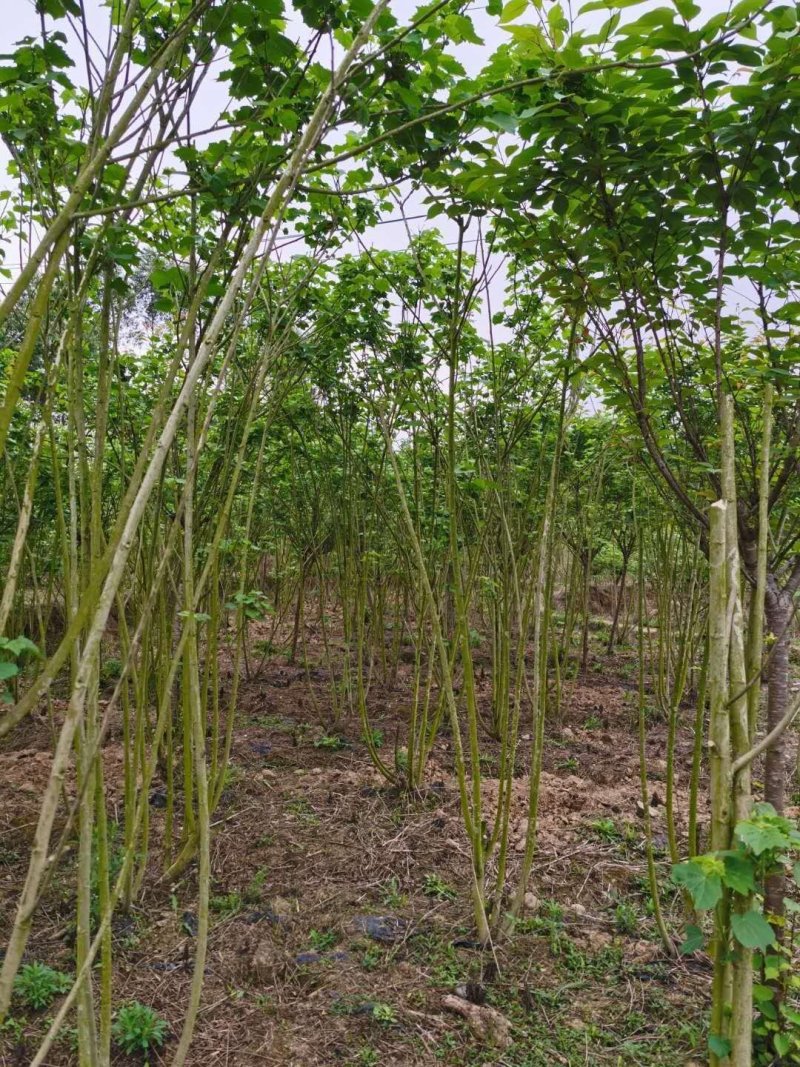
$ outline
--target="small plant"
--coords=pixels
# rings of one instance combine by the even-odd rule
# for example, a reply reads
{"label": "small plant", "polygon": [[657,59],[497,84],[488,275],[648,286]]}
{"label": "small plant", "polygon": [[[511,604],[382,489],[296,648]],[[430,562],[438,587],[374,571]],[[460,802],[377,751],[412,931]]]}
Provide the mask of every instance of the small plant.
{"label": "small plant", "polygon": [[268,597],[261,590],[250,590],[249,592],[237,592],[230,601],[225,604],[226,610],[231,611],[241,610],[245,619],[249,621],[260,620],[273,613],[273,610]]}
{"label": "small plant", "polygon": [[394,758],[395,770],[400,777],[406,777],[408,773],[408,752],[407,747],[403,746],[395,749]]}
{"label": "small plant", "polygon": [[433,934],[420,934],[411,944],[412,957],[429,973],[430,984],[436,987],[453,987],[465,977],[464,967],[455,950],[449,942],[443,941]]}
{"label": "small plant", "polygon": [[540,906],[541,912],[544,918],[552,922],[559,923],[563,922],[563,917],[564,911],[562,905],[558,902],[554,900],[544,900]]}
{"label": "small plant", "polygon": [[229,764],[224,768],[223,779],[223,790],[227,790],[234,786],[243,776],[242,769],[233,764]]}
{"label": "small plant", "polygon": [[379,749],[384,745],[384,734],[382,730],[378,728],[369,728],[371,729],[367,732],[362,733],[362,740],[369,745],[370,741],[373,748]]}
{"label": "small plant", "polygon": [[577,758],[573,756],[571,756],[559,761],[555,765],[556,769],[563,770],[571,770],[569,771],[577,770],[579,766]]}
{"label": "small plant", "polygon": [[229,893],[212,897],[209,902],[209,906],[212,911],[220,915],[222,919],[230,918],[237,914],[242,909],[243,903],[241,895],[237,890]]}
{"label": "small plant", "polygon": [[309,825],[315,825],[319,821],[314,810],[306,799],[301,797],[290,800],[286,805],[286,811],[300,819]]}
{"label": "small plant", "polygon": [[0,1036],[5,1035],[12,1043],[17,1044],[22,1041],[24,1035],[25,1025],[25,1019],[18,1019],[12,1016],[8,1016],[0,1026]]}
{"label": "small plant", "polygon": [[123,666],[121,661],[116,658],[108,658],[103,661],[100,668],[100,680],[102,684],[107,685],[119,679],[122,673]]}
{"label": "small plant", "polygon": [[72,987],[72,978],[68,975],[40,962],[22,965],[14,982],[14,991],[26,1006],[36,1010],[49,1006],[56,996],[66,992]]}
{"label": "small plant", "polygon": [[160,1048],[164,1043],[168,1030],[168,1024],[149,1006],[136,1001],[125,1003],[117,1012],[112,1027],[112,1035],[117,1045],[128,1055],[139,1053],[148,1054],[151,1050]]}
{"label": "small plant", "polygon": [[333,930],[323,931],[319,931],[312,929],[309,935],[309,940],[314,949],[320,952],[326,951],[332,948],[336,943],[338,939],[337,933]]}
{"label": "small plant", "polygon": [[630,904],[626,902],[621,902],[617,904],[614,913],[614,921],[617,931],[621,934],[630,936],[636,933],[638,925],[638,916],[635,908]]}
{"label": "small plant", "polygon": [[306,735],[311,728],[311,724],[304,722],[294,723],[291,731],[292,742],[295,747],[300,747],[304,744]]}
{"label": "small plant", "polygon": [[423,884],[423,891],[426,895],[442,901],[451,901],[457,899],[457,894],[455,890],[440,878],[439,874],[433,873],[426,875]]}
{"label": "small plant", "polygon": [[372,1011],[372,1015],[375,1020],[385,1025],[390,1025],[396,1022],[397,1017],[394,1009],[391,1005],[377,1001],[373,1006]]}
{"label": "small plant", "polygon": [[20,636],[15,638],[0,637],[0,702],[13,703],[14,695],[7,683],[19,674],[21,662],[26,655],[41,657],[41,653],[36,645],[26,637]]}
{"label": "small plant", "polygon": [[400,883],[396,876],[392,876],[382,887],[382,902],[385,907],[392,908],[399,908],[404,906],[406,902],[406,897],[400,890]]}
{"label": "small plant", "polygon": [[345,747],[345,743],[343,739],[336,735],[332,735],[324,734],[314,742],[314,748],[324,748],[334,751],[338,751]]}
{"label": "small plant", "polygon": [[361,965],[365,970],[370,971],[378,967],[382,961],[383,956],[380,948],[376,945],[370,943],[364,951],[361,958]]}
{"label": "small plant", "polygon": [[605,817],[590,821],[588,827],[596,837],[608,842],[617,842],[621,839],[621,834],[614,820],[610,818]]}
{"label": "small plant", "polygon": [[367,1045],[362,1047],[357,1054],[354,1063],[362,1067],[377,1067],[380,1061],[378,1051],[371,1046]]}
{"label": "small plant", "polygon": [[260,902],[262,892],[267,880],[268,874],[268,870],[265,866],[255,872],[243,894],[243,898],[246,903],[252,904]]}
{"label": "small plant", "polygon": [[583,724],[583,728],[587,730],[594,730],[599,729],[603,726],[601,718],[593,713],[586,718]]}

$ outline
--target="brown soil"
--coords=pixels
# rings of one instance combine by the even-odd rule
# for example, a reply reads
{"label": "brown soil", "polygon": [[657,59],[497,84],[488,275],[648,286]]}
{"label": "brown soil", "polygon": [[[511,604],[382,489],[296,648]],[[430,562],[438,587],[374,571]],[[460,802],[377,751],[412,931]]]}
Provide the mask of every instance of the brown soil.
{"label": "brown soil", "polygon": [[[597,647],[595,673],[564,685],[562,723],[553,725],[544,760],[537,853],[526,914],[512,937],[483,952],[472,940],[468,855],[445,735],[437,743],[423,796],[410,797],[385,782],[372,767],[357,721],[329,722],[328,676],[310,636],[311,691],[305,670],[273,657],[259,676],[242,685],[229,786],[214,817],[212,922],[202,1006],[189,1062],[196,1065],[439,1064],[684,1064],[704,1045],[701,1024],[709,984],[705,959],[673,960],[662,950],[647,908],[646,871],[629,651],[609,662]],[[153,1006],[170,1024],[170,1039],[151,1063],[171,1062],[191,981],[196,887],[193,867],[173,886],[159,881],[163,817],[155,784],[149,878],[132,914],[115,918],[114,1004],[134,999]],[[34,718],[0,748],[0,941],[8,932],[49,765],[50,725]],[[67,853],[37,915],[26,958],[72,970],[73,853]],[[491,1004],[509,1020],[513,1045],[503,1052],[476,1037],[462,1018],[444,1008],[443,998],[469,981],[469,996]],[[408,667],[401,666],[396,681],[371,686],[370,707],[390,761],[395,736],[402,736],[408,701]],[[653,722],[647,736],[654,837],[661,865],[665,865],[665,727]],[[0,1035],[0,1064],[28,1063],[48,1012],[33,1012],[14,1002],[19,1029]],[[121,743],[112,730],[104,755],[109,817],[121,818]],[[515,781],[511,852],[512,886],[524,836],[528,778]],[[678,746],[678,832],[683,835],[689,741]],[[389,941],[376,941],[362,929],[367,915],[386,917]],[[678,936],[682,928],[681,901],[669,893],[663,905]],[[74,1063],[67,1034],[48,1062]],[[491,758],[485,767],[488,814],[497,788]],[[339,750],[320,746],[321,738],[336,735],[345,743]],[[116,1052],[115,1064],[142,1063]]]}

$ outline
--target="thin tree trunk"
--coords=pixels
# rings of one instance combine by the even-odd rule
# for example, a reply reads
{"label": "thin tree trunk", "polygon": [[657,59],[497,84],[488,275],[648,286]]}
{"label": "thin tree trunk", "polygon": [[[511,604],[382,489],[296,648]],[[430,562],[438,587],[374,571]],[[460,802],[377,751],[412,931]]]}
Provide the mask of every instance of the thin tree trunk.
{"label": "thin tree trunk", "polygon": [[[768,692],[767,707],[767,732],[771,731],[783,718],[788,705],[790,636],[789,619],[792,609],[792,602],[785,592],[778,589],[773,575],[769,575],[766,595],[765,614],[769,633],[776,635],[777,639],[771,651],[767,669]],[[788,733],[783,732],[767,750],[765,758],[764,783],[764,798],[780,813],[784,812],[787,772]],[[766,910],[774,915],[781,915],[783,911],[784,879],[779,873],[767,879],[765,899]]]}
{"label": "thin tree trunk", "polygon": [[621,609],[626,593],[626,583],[629,559],[629,555],[625,554],[623,558],[622,570],[620,575],[619,586],[615,602],[614,611],[607,649],[607,652],[610,656],[613,652]]}

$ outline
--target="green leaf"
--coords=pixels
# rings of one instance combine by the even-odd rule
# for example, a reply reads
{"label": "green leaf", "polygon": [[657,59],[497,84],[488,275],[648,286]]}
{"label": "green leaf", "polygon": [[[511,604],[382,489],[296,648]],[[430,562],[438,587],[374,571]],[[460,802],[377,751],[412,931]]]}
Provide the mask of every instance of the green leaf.
{"label": "green leaf", "polygon": [[771,926],[760,912],[753,910],[742,913],[737,913],[732,916],[731,923],[732,931],[737,941],[746,948],[759,949],[765,949],[775,943],[775,936]]}
{"label": "green leaf", "polygon": [[764,1002],[771,1001],[774,997],[775,991],[772,987],[758,983],[753,986],[753,999],[759,1005]]}
{"label": "green leaf", "polygon": [[0,643],[0,647],[10,652],[15,656],[19,655],[26,652],[39,657],[41,654],[37,646],[27,638],[22,636],[11,639],[3,638]]}
{"label": "green leaf", "polygon": [[[717,904],[722,895],[722,881],[721,872],[706,864],[702,863],[697,860],[692,860],[674,866],[672,872],[673,881],[677,884],[685,887],[690,894],[695,905],[700,910],[709,910]],[[708,857],[700,857],[701,861]]]}
{"label": "green leaf", "polygon": [[735,892],[742,895],[746,895],[755,891],[756,887],[754,879],[754,867],[752,859],[743,852],[731,852],[723,854],[723,861],[725,866],[724,883]]}
{"label": "green leaf", "polygon": [[710,1034],[708,1040],[709,1050],[721,1059],[727,1058],[732,1048],[730,1041],[718,1035]]}
{"label": "green leaf", "polygon": [[16,676],[19,672],[18,666],[14,663],[8,661],[0,662],[0,680],[7,680]]}
{"label": "green leaf", "polygon": [[703,947],[704,941],[703,931],[699,927],[689,924],[686,928],[686,936],[684,941],[680,946],[679,951],[681,955],[688,955],[697,951]]}
{"label": "green leaf", "polygon": [[735,836],[757,856],[769,850],[785,848],[790,842],[785,828],[786,824],[770,805],[761,804],[754,808],[753,816],[748,820],[738,823],[735,829]]}
{"label": "green leaf", "polygon": [[40,0],[41,10],[43,13],[55,18],[63,18],[67,12],[72,15],[80,18],[81,10],[77,0]]}
{"label": "green leaf", "polygon": [[525,10],[529,0],[507,0],[509,1],[504,5],[499,22],[504,23],[512,21],[519,17]]}
{"label": "green leaf", "polygon": [[778,1033],[773,1037],[775,1049],[779,1056],[783,1058],[789,1051],[791,1047],[791,1037],[785,1033]]}

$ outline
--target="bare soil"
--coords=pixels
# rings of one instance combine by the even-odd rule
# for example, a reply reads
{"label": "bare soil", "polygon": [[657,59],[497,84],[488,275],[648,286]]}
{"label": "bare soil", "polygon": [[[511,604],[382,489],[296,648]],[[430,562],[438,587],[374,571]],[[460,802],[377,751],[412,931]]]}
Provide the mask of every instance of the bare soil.
{"label": "bare soil", "polygon": [[[669,958],[656,936],[647,881],[630,648],[608,659],[597,640],[591,673],[564,684],[561,722],[550,724],[542,777],[538,845],[527,909],[513,936],[483,951],[474,941],[469,894],[469,863],[446,734],[437,741],[423,794],[409,797],[374,771],[357,721],[330,722],[329,674],[312,633],[308,632],[305,667],[271,656],[260,675],[242,683],[229,783],[214,818],[212,920],[202,1006],[189,1063],[302,1067],[319,1064],[410,1065],[688,1064],[702,1059],[709,970],[705,957]],[[192,866],[174,886],[161,881],[163,821],[159,782],[151,791],[152,855],[143,893],[131,913],[115,918],[114,1003],[137,1000],[154,1007],[170,1024],[170,1038],[151,1064],[171,1061],[192,980],[197,874]],[[0,943],[8,933],[50,762],[51,728],[46,716],[31,720],[0,748]],[[66,854],[37,915],[26,957],[70,972],[73,968],[74,850]],[[381,731],[388,760],[408,717],[410,668],[401,664],[395,680],[373,681],[369,699],[373,727]],[[665,725],[655,720],[648,725],[649,790],[657,860],[663,873],[667,866],[664,807]],[[491,1046],[443,1003],[455,991],[495,1007],[509,1022],[512,1044],[505,1051]],[[0,1064],[28,1064],[52,1009],[34,1013],[15,1000],[13,1021],[0,1036]],[[121,821],[122,747],[113,729],[104,752],[108,818]],[[515,780],[511,885],[524,838],[528,778]],[[690,753],[688,740],[679,744],[676,772],[679,835],[683,837]],[[682,928],[682,901],[668,890],[661,904],[678,938]],[[488,813],[497,789],[489,737],[485,773]],[[67,1032],[48,1062],[76,1063]],[[116,1050],[114,1064],[142,1063]],[[489,678],[481,671],[482,699],[488,700]]]}

